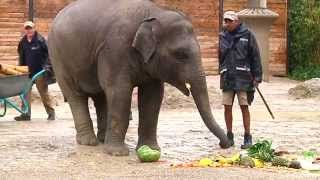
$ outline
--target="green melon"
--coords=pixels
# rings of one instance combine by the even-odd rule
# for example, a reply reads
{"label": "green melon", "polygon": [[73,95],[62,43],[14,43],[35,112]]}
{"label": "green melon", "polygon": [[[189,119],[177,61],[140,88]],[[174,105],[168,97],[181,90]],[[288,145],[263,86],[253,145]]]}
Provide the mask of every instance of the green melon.
{"label": "green melon", "polygon": [[160,151],[151,149],[149,146],[145,145],[141,146],[137,151],[137,155],[140,161],[143,162],[154,162],[159,160],[160,159],[160,155],[161,155]]}
{"label": "green melon", "polygon": [[248,156],[243,156],[245,157],[240,157],[240,160],[239,165],[242,166],[247,167],[251,167],[251,168],[255,167],[255,164],[253,159],[252,158]]}

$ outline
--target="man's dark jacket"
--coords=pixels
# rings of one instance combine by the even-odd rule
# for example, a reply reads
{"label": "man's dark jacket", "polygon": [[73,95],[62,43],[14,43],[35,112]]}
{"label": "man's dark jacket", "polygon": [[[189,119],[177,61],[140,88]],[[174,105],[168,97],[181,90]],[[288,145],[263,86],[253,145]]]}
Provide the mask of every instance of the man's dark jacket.
{"label": "man's dark jacket", "polygon": [[220,86],[223,91],[231,90],[238,91],[254,91],[253,80],[260,82],[262,81],[262,71],[261,60],[258,46],[255,38],[252,32],[251,32],[242,24],[233,32],[223,31],[220,35],[219,62],[219,67],[221,82]]}
{"label": "man's dark jacket", "polygon": [[51,65],[48,58],[48,49],[45,38],[35,31],[35,33],[31,41],[32,42],[28,42],[26,34],[19,43],[18,47],[19,61],[19,65],[26,66],[28,66],[30,74],[30,77],[34,76],[37,73],[44,69],[48,70],[45,77],[49,85],[50,84],[55,82],[53,75],[53,71],[51,72],[50,73],[50,68],[52,71]]}

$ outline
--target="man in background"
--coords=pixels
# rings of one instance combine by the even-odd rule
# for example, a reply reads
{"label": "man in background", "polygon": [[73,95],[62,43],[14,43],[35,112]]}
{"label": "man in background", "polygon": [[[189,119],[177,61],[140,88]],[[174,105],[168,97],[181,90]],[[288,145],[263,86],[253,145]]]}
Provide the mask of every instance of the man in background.
{"label": "man in background", "polygon": [[[28,66],[31,79],[34,75],[42,70],[48,63],[48,50],[45,38],[38,33],[35,29],[35,24],[31,21],[26,21],[23,26],[25,34],[20,41],[18,47],[19,61],[19,65],[24,66]],[[55,120],[55,111],[53,107],[51,99],[48,92],[48,85],[44,76],[40,76],[35,82],[36,86],[38,90],[48,116],[47,120]],[[29,112],[26,114],[22,114],[19,116],[15,117],[15,120],[20,121],[27,121],[31,119],[31,90],[26,97],[29,104]]]}
{"label": "man in background", "polygon": [[219,65],[222,94],[222,103],[224,106],[225,112],[224,112],[228,138],[232,145],[234,145],[234,136],[232,130],[232,123],[233,119],[232,112],[232,108],[235,95],[237,95],[242,114],[244,129],[244,141],[240,148],[245,149],[249,148],[252,144],[252,136],[250,130],[250,117],[249,106],[252,102],[255,89],[262,80],[262,70],[260,54],[256,39],[253,33],[239,21],[237,14],[233,11],[227,11],[224,15],[224,30],[220,35],[219,60]]}

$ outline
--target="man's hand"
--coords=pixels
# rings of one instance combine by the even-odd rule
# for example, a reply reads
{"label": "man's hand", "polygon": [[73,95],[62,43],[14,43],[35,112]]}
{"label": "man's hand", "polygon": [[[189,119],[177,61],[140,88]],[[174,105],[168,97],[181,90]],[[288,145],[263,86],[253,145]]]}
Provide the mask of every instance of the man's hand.
{"label": "man's hand", "polygon": [[258,87],[259,86],[259,82],[255,80],[253,80],[253,85],[254,87]]}

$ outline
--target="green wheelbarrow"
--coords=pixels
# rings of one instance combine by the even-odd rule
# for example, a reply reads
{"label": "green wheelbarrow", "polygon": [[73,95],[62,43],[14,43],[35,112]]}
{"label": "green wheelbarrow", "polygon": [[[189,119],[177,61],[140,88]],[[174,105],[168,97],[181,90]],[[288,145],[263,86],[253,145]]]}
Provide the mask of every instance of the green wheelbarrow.
{"label": "green wheelbarrow", "polygon": [[[26,99],[26,97],[28,93],[31,89],[34,83],[39,77],[43,76],[46,71],[42,70],[36,74],[30,79],[28,74],[19,75],[15,75],[3,77],[0,78],[0,101],[3,105],[4,110],[0,113],[0,117],[4,117],[6,114],[7,110],[7,106],[11,106],[19,112],[23,114],[27,114],[29,112],[30,108],[28,103]],[[14,97],[19,96],[22,103],[23,104],[21,108],[15,103],[10,100],[10,98]]]}

